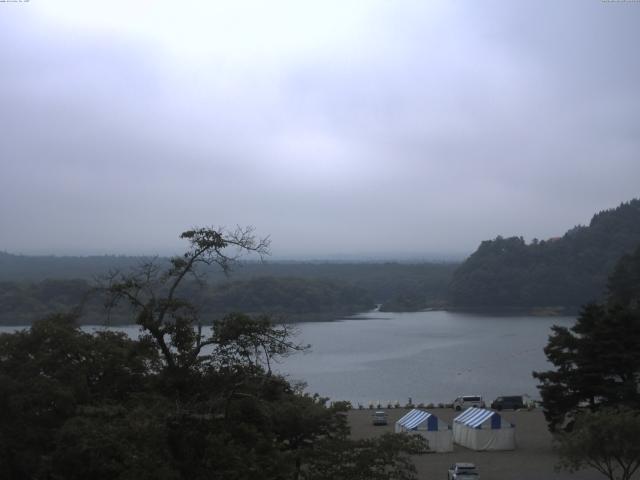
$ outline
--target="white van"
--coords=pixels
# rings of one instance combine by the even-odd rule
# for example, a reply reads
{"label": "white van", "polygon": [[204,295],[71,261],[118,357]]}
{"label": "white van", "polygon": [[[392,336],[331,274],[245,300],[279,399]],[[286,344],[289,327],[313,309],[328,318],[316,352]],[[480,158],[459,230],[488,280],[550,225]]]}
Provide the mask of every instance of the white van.
{"label": "white van", "polygon": [[468,395],[457,397],[453,402],[453,408],[458,411],[471,407],[482,408],[487,407],[482,397],[483,396],[474,395]]}

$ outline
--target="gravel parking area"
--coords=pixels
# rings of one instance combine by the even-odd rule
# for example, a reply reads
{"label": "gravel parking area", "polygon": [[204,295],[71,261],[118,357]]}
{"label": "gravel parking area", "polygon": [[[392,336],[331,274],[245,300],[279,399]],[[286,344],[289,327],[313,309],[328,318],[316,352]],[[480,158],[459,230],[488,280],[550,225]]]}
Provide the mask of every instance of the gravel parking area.
{"label": "gravel parking area", "polygon": [[[422,480],[446,480],[449,465],[456,462],[474,462],[479,470],[481,480],[601,480],[606,478],[593,469],[572,474],[564,471],[556,472],[554,468],[557,463],[557,457],[552,450],[552,438],[547,429],[543,414],[539,409],[531,411],[508,411],[502,412],[503,417],[516,425],[516,434],[517,448],[513,451],[477,452],[454,444],[454,453],[432,453],[415,456],[415,462],[418,472],[418,478]],[[353,439],[374,437],[387,432],[393,432],[395,422],[409,410],[400,407],[399,409],[383,409],[388,413],[389,424],[385,426],[372,426],[372,410],[353,410],[348,414]],[[449,409],[441,409],[436,408],[427,410],[451,425],[453,418],[459,413]]]}

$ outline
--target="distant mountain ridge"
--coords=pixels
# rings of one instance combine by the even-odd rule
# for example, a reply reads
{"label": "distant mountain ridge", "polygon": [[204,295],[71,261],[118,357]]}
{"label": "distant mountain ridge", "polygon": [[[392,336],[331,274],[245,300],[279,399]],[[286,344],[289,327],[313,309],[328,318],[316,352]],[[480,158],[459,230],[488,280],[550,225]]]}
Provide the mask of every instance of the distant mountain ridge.
{"label": "distant mountain ridge", "polygon": [[103,276],[113,269],[122,270],[127,270],[137,265],[144,259],[150,257],[143,257],[116,255],[90,256],[61,256],[43,255],[39,256],[17,255],[0,251],[0,281],[41,281],[47,279],[62,279],[66,280],[77,279],[93,280],[97,276]]}
{"label": "distant mountain ridge", "polygon": [[522,237],[504,238],[500,236],[493,240],[483,241],[475,252],[459,266],[453,275],[449,288],[449,304],[455,308],[541,308],[558,307],[562,310],[573,310],[590,301],[601,301],[605,296],[608,277],[621,257],[634,251],[640,244],[640,199],[634,199],[611,209],[602,211],[594,215],[588,226],[577,226],[567,231],[563,237],[540,241],[534,240],[528,245]]}

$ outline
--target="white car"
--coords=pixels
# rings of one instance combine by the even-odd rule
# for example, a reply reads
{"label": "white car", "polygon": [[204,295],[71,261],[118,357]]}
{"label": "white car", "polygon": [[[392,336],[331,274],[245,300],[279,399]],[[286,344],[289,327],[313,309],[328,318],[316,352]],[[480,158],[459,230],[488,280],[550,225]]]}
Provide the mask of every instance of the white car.
{"label": "white car", "polygon": [[456,398],[453,403],[453,408],[457,411],[459,411],[470,407],[483,408],[487,407],[482,397],[483,396],[473,395],[468,395],[462,396]]}
{"label": "white car", "polygon": [[479,480],[480,478],[478,471],[473,463],[455,463],[449,468],[448,473],[448,480]]}

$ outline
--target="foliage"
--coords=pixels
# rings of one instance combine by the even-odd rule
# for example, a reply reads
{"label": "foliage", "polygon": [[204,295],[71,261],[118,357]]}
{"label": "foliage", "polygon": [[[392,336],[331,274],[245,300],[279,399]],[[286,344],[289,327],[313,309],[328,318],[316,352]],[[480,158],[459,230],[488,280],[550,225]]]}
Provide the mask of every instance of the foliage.
{"label": "foliage", "polygon": [[[131,340],[120,334],[102,332],[92,335],[84,333],[75,326],[73,318],[57,316],[35,323],[30,330],[0,336],[0,424],[0,477],[9,479],[30,478],[98,479],[127,478],[155,479],[202,478],[296,478],[299,474],[309,475],[320,465],[330,466],[336,478],[412,478],[413,468],[407,456],[413,446],[400,440],[370,441],[349,441],[345,415],[346,404],[326,405],[325,399],[303,394],[281,378],[263,370],[251,353],[253,345],[262,345],[265,333],[269,339],[271,331],[264,319],[253,320],[237,315],[221,323],[215,333],[216,344],[207,362],[182,372],[189,380],[179,384],[168,372],[160,350],[149,340]],[[363,469],[361,474],[370,473],[371,477],[352,477],[352,461]],[[343,452],[349,463],[335,464],[335,452]],[[283,343],[276,341],[277,348],[266,348],[273,355]]]}
{"label": "foliage", "polygon": [[608,408],[595,412],[584,412],[577,417],[574,429],[570,432],[566,432],[557,436],[558,452],[561,458],[560,466],[573,472],[577,471],[587,466],[594,468],[611,480],[629,480],[640,466],[640,412],[624,408]]}
{"label": "foliage", "polygon": [[[375,303],[383,303],[383,311],[411,311],[443,305],[454,264],[382,264],[242,263],[234,271],[232,280],[222,278],[219,273],[203,268],[210,283],[204,286],[191,279],[186,279],[182,286],[182,297],[191,303],[198,304],[203,315],[220,317],[232,312],[239,311],[256,314],[269,314],[283,321],[300,321],[327,320],[371,309]],[[103,299],[94,291],[89,280],[67,280],[58,277],[38,282],[24,282],[6,281],[0,282],[0,325],[27,325],[53,311],[73,311],[79,303],[83,304],[81,322],[91,324],[102,324],[106,319],[103,308]],[[122,324],[131,322],[131,310],[122,306],[111,310],[109,320],[110,324]],[[169,267],[169,259],[136,259],[135,267],[152,263],[159,269]],[[52,275],[67,275],[66,271],[52,270]]]}
{"label": "foliage", "polygon": [[450,287],[450,301],[456,307],[515,307],[524,308],[558,306],[572,309],[589,302],[603,300],[607,277],[621,256],[634,250],[640,243],[640,199],[635,199],[614,209],[601,212],[593,217],[588,227],[580,226],[569,230],[563,237],[540,241],[536,240],[527,245],[522,237],[504,238],[500,236],[494,240],[482,242],[476,251],[455,271]]}
{"label": "foliage", "polygon": [[[323,280],[348,284],[366,290],[377,303],[382,303],[399,294],[407,292],[414,292],[430,299],[443,299],[452,274],[458,264],[457,262],[429,262],[425,261],[407,262],[382,262],[372,261],[352,262],[330,261],[276,261],[262,262],[247,259],[237,262],[233,274],[234,281],[246,281],[256,278],[268,277],[275,278],[294,278],[312,280]],[[24,256],[0,252],[0,281],[37,284],[47,279],[90,281],[107,271],[114,270],[126,271],[152,259],[147,257],[103,256],[74,257],[70,256]],[[203,268],[212,284],[226,281],[224,274],[216,269]],[[155,260],[162,266],[168,263],[169,259],[161,257]]]}
{"label": "foliage", "polygon": [[287,325],[273,326],[268,318],[234,314],[212,324],[212,335],[204,336],[200,310],[181,296],[185,278],[203,279],[195,266],[213,263],[228,270],[237,252],[227,255],[228,246],[264,253],[265,242],[257,241],[246,231],[232,233],[195,229],[182,235],[191,243],[185,255],[173,258],[167,270],[150,261],[131,274],[111,274],[104,287],[113,304],[129,302],[142,331],[137,341],[113,332],[84,333],[77,325],[77,317],[58,315],[35,323],[30,330],[0,335],[0,479],[190,479],[296,479],[313,471],[315,464],[327,464],[326,458],[339,449],[353,453],[344,468],[363,458],[379,458],[373,472],[389,472],[389,476],[372,478],[415,478],[407,456],[413,444],[397,440],[358,442],[350,440],[343,402],[327,406],[326,399],[306,394],[270,369],[273,359],[304,348],[292,341]]}
{"label": "foliage", "polygon": [[32,256],[11,254],[0,250],[0,281],[28,282],[37,283],[47,279],[66,280],[74,280],[78,279],[88,281],[105,272],[114,269],[125,270],[136,267],[140,262],[148,259],[143,257],[115,255],[89,256],[82,257],[78,256],[60,256],[44,255]]}
{"label": "foliage", "polygon": [[323,439],[318,442],[318,447],[312,457],[308,467],[301,476],[305,480],[407,480],[415,478],[416,469],[409,455],[425,451],[425,442],[422,436],[402,434],[385,434],[380,437],[355,441],[345,439],[333,440]]}
{"label": "foliage", "polygon": [[55,449],[58,431],[70,420],[78,415],[82,405],[122,403],[146,390],[150,373],[159,367],[156,349],[146,341],[133,342],[120,333],[101,332],[91,336],[75,328],[73,317],[55,316],[43,321],[35,323],[30,330],[0,336],[0,459],[0,478],[41,478],[51,467],[52,453]]}
{"label": "foliage", "polygon": [[[261,277],[243,281],[226,281],[211,285],[200,285],[196,280],[185,281],[182,288],[183,298],[191,303],[198,304],[202,315],[213,317],[221,317],[229,313],[240,311],[255,314],[267,314],[279,317],[283,321],[304,321],[321,316],[330,319],[371,309],[375,305],[370,295],[362,289],[342,282],[317,279]],[[52,311],[73,311],[82,302],[82,322],[98,324],[105,322],[104,299],[84,280],[47,280],[36,284],[21,284],[10,282],[0,282],[0,324],[29,324],[35,318],[40,318]],[[111,310],[109,320],[112,325],[131,322],[130,309],[120,306]],[[158,268],[160,263],[153,262]]]}
{"label": "foliage", "polygon": [[570,328],[554,326],[545,353],[557,370],[533,373],[541,382],[539,389],[542,397],[545,414],[551,430],[570,423],[578,412],[586,408],[594,409],[609,405],[625,405],[640,408],[640,397],[638,393],[640,369],[640,315],[636,312],[593,304],[585,307],[575,325]]}
{"label": "foliage", "polygon": [[286,277],[282,278],[266,277],[257,277],[249,280],[219,283],[207,292],[201,302],[203,310],[212,314],[238,311],[259,313],[266,312],[273,315],[290,316],[295,319],[298,315],[312,313],[348,314],[371,309],[375,304],[369,294],[361,288],[355,287],[341,282],[318,279],[314,280]]}
{"label": "foliage", "polygon": [[640,309],[640,244],[633,254],[626,255],[621,258],[609,279],[608,287],[610,294],[608,300],[610,304],[617,305],[627,308],[634,309]]}
{"label": "foliage", "polygon": [[0,324],[19,325],[29,324],[35,319],[44,317],[51,312],[70,311],[74,309],[79,305],[85,303],[85,310],[89,307],[93,311],[103,311],[100,302],[92,301],[90,305],[86,305],[87,297],[91,289],[87,281],[83,280],[56,280],[48,279],[36,284],[11,282],[7,281],[0,282]]}
{"label": "foliage", "polygon": [[577,414],[586,409],[595,410],[608,406],[627,406],[633,408],[640,408],[640,311],[637,307],[637,298],[628,293],[638,291],[640,274],[639,249],[634,256],[626,256],[621,259],[610,282],[609,302],[603,305],[591,304],[584,307],[574,326],[570,328],[554,326],[545,352],[550,362],[555,366],[555,370],[533,373],[542,382],[539,387],[547,420],[552,431],[560,427],[570,427]]}

